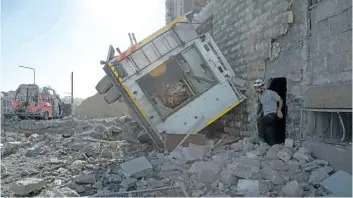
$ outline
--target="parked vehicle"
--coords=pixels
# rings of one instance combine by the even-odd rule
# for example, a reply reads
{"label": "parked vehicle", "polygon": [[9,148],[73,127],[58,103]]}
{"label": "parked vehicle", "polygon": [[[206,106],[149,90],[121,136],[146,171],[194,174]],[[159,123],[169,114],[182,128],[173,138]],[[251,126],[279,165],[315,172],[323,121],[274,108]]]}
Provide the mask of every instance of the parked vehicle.
{"label": "parked vehicle", "polygon": [[15,115],[16,115],[20,118],[37,118],[47,120],[51,118],[59,118],[63,117],[63,113],[62,104],[60,98],[53,89],[46,87],[41,88],[35,84],[21,84],[16,91],[15,98],[13,99],[12,106]]}

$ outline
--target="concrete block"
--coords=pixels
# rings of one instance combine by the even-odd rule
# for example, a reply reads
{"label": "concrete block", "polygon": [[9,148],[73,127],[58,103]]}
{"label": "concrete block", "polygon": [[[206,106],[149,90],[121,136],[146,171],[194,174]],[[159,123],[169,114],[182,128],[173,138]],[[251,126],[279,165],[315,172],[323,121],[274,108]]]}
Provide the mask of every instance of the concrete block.
{"label": "concrete block", "polygon": [[205,151],[205,147],[200,145],[189,145],[191,146],[182,148],[182,152],[184,159],[188,160],[186,161],[191,161],[200,160],[202,159]]}
{"label": "concrete block", "polygon": [[58,189],[54,190],[54,197],[80,197],[80,195],[75,191],[67,187],[65,187]]}
{"label": "concrete block", "polygon": [[243,150],[243,146],[241,141],[231,144],[231,146],[230,146],[233,150],[234,151],[242,151]]}
{"label": "concrete block", "polygon": [[125,175],[128,177],[132,177],[137,178],[146,176],[152,173],[153,169],[152,165],[149,162],[145,157],[140,157],[123,163],[120,165],[123,170]]}
{"label": "concrete block", "polygon": [[304,161],[308,162],[311,158],[310,154],[308,153],[303,153],[298,151],[293,154],[293,158],[297,159],[299,161]]}
{"label": "concrete block", "polygon": [[336,7],[335,13],[338,14],[344,11],[350,9],[348,8],[352,7],[352,1],[350,0],[340,0],[336,1],[337,6]]}
{"label": "concrete block", "polygon": [[218,174],[217,170],[209,169],[203,169],[199,174],[199,178],[198,176],[199,182],[203,183],[207,183],[209,184],[213,183],[216,179],[218,175]]}
{"label": "concrete block", "polygon": [[341,170],[340,170],[323,181],[320,184],[326,188],[324,189],[326,189],[332,192],[333,194],[334,195],[338,197],[352,197],[352,176],[349,174]]}
{"label": "concrete block", "polygon": [[349,18],[349,10],[347,10],[343,12],[330,18],[329,21],[330,31],[330,35],[335,35],[342,32],[346,31],[350,29],[352,29],[352,18]]}
{"label": "concrete block", "polygon": [[261,174],[263,179],[271,181],[273,184],[278,185],[283,184],[285,182],[281,175],[277,171],[267,168],[266,169],[262,169],[260,170],[260,174]]}
{"label": "concrete block", "polygon": [[261,161],[258,159],[247,157],[243,157],[245,156],[241,157],[239,163],[242,165],[249,166],[260,167],[261,165]]}
{"label": "concrete block", "polygon": [[290,182],[284,186],[282,187],[282,191],[283,191],[285,195],[292,197],[302,197],[304,195],[304,191],[301,185],[296,181],[291,181],[293,182]]}
{"label": "concrete block", "polygon": [[277,159],[278,159],[277,154],[280,150],[281,150],[282,146],[278,144],[274,144],[276,145],[271,146],[266,153],[265,157],[264,158],[268,160]]}
{"label": "concrete block", "polygon": [[319,38],[325,38],[329,36],[330,34],[330,27],[329,23],[330,19],[326,19],[326,20],[321,21],[315,25],[318,26],[318,30]]}
{"label": "concrete block", "polygon": [[262,168],[267,168],[279,171],[286,171],[290,168],[289,167],[288,163],[284,162],[281,160],[272,160],[268,161],[263,161],[261,164]]}
{"label": "concrete block", "polygon": [[240,163],[235,163],[237,164],[230,164],[226,167],[233,171],[233,175],[234,175],[240,178],[248,179],[252,178],[255,174],[259,173],[259,167],[252,166],[246,165],[244,165]]}
{"label": "concrete block", "polygon": [[325,166],[327,167],[323,167],[316,170],[312,172],[309,178],[309,183],[315,184],[319,184],[322,181],[327,178],[329,173],[333,171],[333,168],[329,166]]}
{"label": "concrete block", "polygon": [[89,174],[87,175],[79,175],[75,177],[74,178],[74,182],[78,183],[81,184],[79,183],[86,184],[94,184],[96,182],[96,178],[94,174]]}
{"label": "concrete block", "polygon": [[122,187],[127,188],[131,187],[131,186],[135,185],[138,180],[134,178],[126,178],[128,179],[124,179],[120,184]]}
{"label": "concrete block", "polygon": [[204,170],[212,170],[218,173],[219,173],[220,169],[219,165],[212,161],[203,162],[201,161],[199,162],[197,162],[193,163],[189,170],[190,173],[199,173]]}
{"label": "concrete block", "polygon": [[238,182],[237,189],[237,193],[241,195],[252,196],[254,196],[261,195],[270,191],[273,187],[272,183],[270,181],[262,180],[254,180],[240,179]]}
{"label": "concrete block", "polygon": [[229,170],[225,170],[220,173],[221,180],[224,184],[228,185],[232,185],[237,184],[237,178],[231,173],[233,172]]}
{"label": "concrete block", "polygon": [[14,182],[15,183],[10,184],[9,188],[10,190],[10,191],[14,192],[15,195],[26,195],[30,193],[41,189],[45,186],[45,182],[43,179],[35,178],[26,178],[26,179]]}
{"label": "concrete block", "polygon": [[294,139],[290,138],[286,138],[285,141],[285,146],[291,148],[295,147],[294,146]]}
{"label": "concrete block", "polygon": [[299,172],[297,173],[296,173],[292,175],[290,175],[290,179],[293,180],[297,181],[299,183],[307,183],[309,179],[310,175],[310,173],[306,172]]}
{"label": "concrete block", "polygon": [[292,157],[294,152],[293,153],[293,149],[288,147],[286,147],[282,148],[277,154],[277,157],[280,159],[285,162],[289,161]]}

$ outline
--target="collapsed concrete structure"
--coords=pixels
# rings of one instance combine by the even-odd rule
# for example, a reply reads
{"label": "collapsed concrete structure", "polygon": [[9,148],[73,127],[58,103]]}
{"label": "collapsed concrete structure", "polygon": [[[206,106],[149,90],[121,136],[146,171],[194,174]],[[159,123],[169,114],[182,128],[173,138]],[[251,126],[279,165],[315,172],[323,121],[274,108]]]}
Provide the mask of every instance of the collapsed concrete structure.
{"label": "collapsed concrete structure", "polygon": [[[283,0],[242,1],[222,0],[209,2],[199,13],[203,12],[202,25],[197,29],[201,32],[210,32],[226,58],[238,76],[247,81],[247,88],[243,91],[247,97],[247,101],[228,115],[228,118],[238,124],[231,126],[244,135],[255,135],[256,94],[252,87],[253,81],[258,78],[266,79],[268,88],[278,92],[285,102],[285,117],[282,122],[278,123],[279,128],[286,136],[301,140],[315,140],[306,144],[314,150],[319,151],[318,155],[324,155],[321,148],[327,148],[324,142],[347,145],[342,147],[344,151],[342,155],[348,157],[346,165],[337,164],[338,167],[345,167],[345,171],[351,171],[351,148],[350,144],[352,136],[352,106],[351,102],[352,88],[352,50],[351,46],[352,36],[352,1],[340,0],[311,0],[307,1]],[[332,155],[328,156],[326,151],[326,159],[335,159]]]}

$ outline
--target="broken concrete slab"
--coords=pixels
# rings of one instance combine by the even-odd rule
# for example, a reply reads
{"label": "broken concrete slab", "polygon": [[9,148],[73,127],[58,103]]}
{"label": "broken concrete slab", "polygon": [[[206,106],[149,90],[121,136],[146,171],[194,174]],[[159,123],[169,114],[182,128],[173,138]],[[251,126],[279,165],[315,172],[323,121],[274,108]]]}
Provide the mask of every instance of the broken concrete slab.
{"label": "broken concrete slab", "polygon": [[329,173],[333,171],[333,168],[329,166],[325,166],[327,167],[323,167],[316,170],[312,172],[309,178],[309,183],[315,184],[319,184],[322,181],[327,178]]}
{"label": "broken concrete slab", "polygon": [[237,189],[237,193],[241,195],[252,196],[256,196],[261,195],[270,191],[273,187],[272,183],[270,181],[262,180],[256,180],[240,179],[238,182]]}
{"label": "broken concrete slab", "polygon": [[260,172],[262,176],[263,179],[271,181],[273,184],[277,185],[284,184],[285,181],[284,180],[280,174],[280,173],[274,170],[267,168],[263,169],[261,169]]}
{"label": "broken concrete slab", "polygon": [[223,170],[220,174],[221,180],[224,184],[228,185],[232,185],[237,184],[237,177],[235,177],[232,173],[232,171],[228,170]]}
{"label": "broken concrete slab", "polygon": [[35,178],[26,178],[26,179],[14,182],[15,183],[10,184],[10,191],[14,192],[15,195],[28,195],[29,193],[37,191],[41,189],[45,186],[45,182],[43,179]]}
{"label": "broken concrete slab", "polygon": [[261,165],[261,161],[258,159],[248,157],[242,156],[239,161],[240,164],[250,166],[260,167]]}
{"label": "broken concrete slab", "polygon": [[261,162],[262,169],[263,168],[267,168],[279,171],[286,171],[290,168],[289,167],[288,163],[284,162],[281,160],[268,160],[270,161],[265,161]]}
{"label": "broken concrete slab", "polygon": [[96,178],[94,174],[86,174],[88,175],[81,174],[83,175],[79,175],[75,177],[74,178],[74,182],[78,183],[79,184],[94,184],[96,182]]}
{"label": "broken concrete slab", "polygon": [[126,177],[131,177],[138,178],[143,177],[149,175],[153,172],[153,167],[145,157],[140,157],[123,163],[120,165]]}
{"label": "broken concrete slab", "polygon": [[80,195],[75,191],[74,190],[67,187],[62,187],[64,188],[56,189],[52,192],[54,192],[54,197],[80,197]]}
{"label": "broken concrete slab", "polygon": [[278,159],[277,154],[280,150],[281,150],[282,146],[278,144],[276,144],[272,146],[267,150],[265,157],[264,155],[264,159],[271,160]]}
{"label": "broken concrete slab", "polygon": [[131,186],[135,185],[138,180],[134,178],[126,178],[128,179],[124,179],[120,184],[122,187],[127,188],[131,187]]}
{"label": "broken concrete slab", "polygon": [[278,150],[277,157],[280,159],[285,162],[289,161],[292,157],[294,152],[292,148],[287,147],[283,147],[279,152]]}
{"label": "broken concrete slab", "polygon": [[204,169],[198,174],[199,176],[198,178],[199,182],[209,184],[213,183],[216,179],[218,175],[218,174],[217,170],[209,169]]}
{"label": "broken concrete slab", "polygon": [[311,157],[311,156],[309,152],[303,152],[303,150],[299,149],[298,151],[293,154],[293,158],[297,159],[299,161],[306,161],[306,162],[310,161]]}
{"label": "broken concrete slab", "polygon": [[199,162],[197,162],[193,163],[191,167],[188,172],[191,173],[199,173],[204,170],[213,170],[213,171],[218,173],[220,172],[220,168],[219,165],[212,161],[203,162],[201,161]]}
{"label": "broken concrete slab", "polygon": [[182,148],[182,152],[184,159],[188,160],[186,161],[191,161],[200,160],[202,159],[205,151],[205,147],[203,146],[198,145],[194,145],[190,144],[190,145],[191,146]]}
{"label": "broken concrete slab", "polygon": [[310,173],[306,172],[300,172],[296,173],[290,176],[292,177],[289,177],[293,180],[295,180],[300,183],[308,182],[310,175]]}
{"label": "broken concrete slab", "polygon": [[232,150],[233,148],[233,151],[242,151],[243,150],[243,146],[242,141],[238,141],[238,142],[231,144],[230,148],[231,147]]}
{"label": "broken concrete slab", "polygon": [[5,143],[2,148],[1,151],[3,152],[0,154],[4,155],[8,155],[16,153],[17,151],[20,147],[22,143],[20,142],[14,141],[16,142],[5,142]]}
{"label": "broken concrete slab", "polygon": [[283,191],[285,195],[292,197],[302,197],[304,195],[304,191],[301,185],[296,181],[293,181],[286,184],[286,185],[282,187],[282,191]]}
{"label": "broken concrete slab", "polygon": [[324,180],[320,183],[325,189],[331,192],[332,192],[333,195],[339,197],[352,197],[352,176],[349,174],[341,170],[340,170]]}
{"label": "broken concrete slab", "polygon": [[255,166],[244,165],[240,163],[235,163],[237,164],[231,164],[227,165],[227,168],[232,171],[233,171],[233,175],[234,175],[240,178],[248,179],[252,178],[255,174],[259,173],[260,168]]}

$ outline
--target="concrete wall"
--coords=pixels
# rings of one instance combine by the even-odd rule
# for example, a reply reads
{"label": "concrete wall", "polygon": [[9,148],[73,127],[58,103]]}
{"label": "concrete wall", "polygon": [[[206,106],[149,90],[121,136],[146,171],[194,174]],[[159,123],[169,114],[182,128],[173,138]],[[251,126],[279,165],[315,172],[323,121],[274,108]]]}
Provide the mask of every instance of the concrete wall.
{"label": "concrete wall", "polygon": [[306,89],[310,86],[336,83],[351,82],[352,69],[351,56],[351,0],[326,0],[315,2],[312,6],[312,1],[302,0],[246,0],[240,1],[220,0],[214,8],[213,21],[213,37],[238,76],[248,81],[248,89],[245,94],[248,98],[242,110],[236,109],[237,114],[249,115],[243,119],[241,129],[250,133],[255,131],[254,117],[256,105],[254,105],[256,97],[251,85],[254,79],[261,78],[268,80],[275,77],[287,77],[287,110],[289,115],[287,119],[287,135],[297,137],[306,129],[307,116],[306,112],[300,113],[304,103],[303,96]]}

